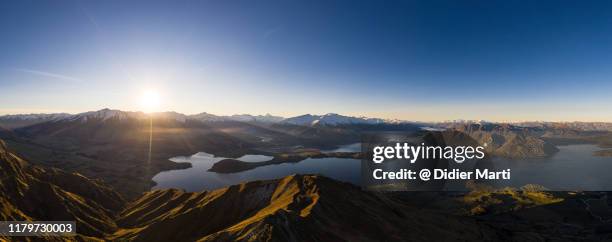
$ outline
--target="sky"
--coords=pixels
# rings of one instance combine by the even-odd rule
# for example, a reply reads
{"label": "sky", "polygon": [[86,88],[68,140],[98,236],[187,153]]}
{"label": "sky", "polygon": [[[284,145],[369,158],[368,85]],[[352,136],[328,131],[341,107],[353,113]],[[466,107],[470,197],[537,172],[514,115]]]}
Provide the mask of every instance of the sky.
{"label": "sky", "polygon": [[320,114],[333,112],[348,115],[426,121],[465,119],[500,121],[544,120],[551,121],[612,121],[612,1],[490,1],[331,1],[265,1],[106,1],[20,0],[16,1],[0,1],[0,114],[65,112],[74,113],[109,108],[134,111],[143,109],[142,96],[153,91],[160,97],[156,111],[174,111],[190,114],[204,112],[222,115],[235,114],[272,114],[288,117],[307,113]]}

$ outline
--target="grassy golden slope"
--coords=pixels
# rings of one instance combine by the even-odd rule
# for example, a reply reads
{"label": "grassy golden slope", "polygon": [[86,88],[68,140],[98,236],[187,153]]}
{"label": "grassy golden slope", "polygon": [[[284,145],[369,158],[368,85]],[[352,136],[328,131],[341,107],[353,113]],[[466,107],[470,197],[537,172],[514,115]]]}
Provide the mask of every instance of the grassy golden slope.
{"label": "grassy golden slope", "polygon": [[443,240],[452,240],[460,233],[462,238],[477,239],[489,239],[496,236],[492,231],[479,225],[470,219],[463,219],[405,206],[385,196],[364,192],[351,184],[338,182],[327,178],[309,175],[293,175],[278,180],[250,182],[209,192],[191,193],[175,190],[160,190],[147,193],[139,199],[133,202],[121,213],[118,223],[121,227],[111,239],[126,239],[140,241],[163,240],[196,241],[358,241],[407,240],[425,241],[433,238]]}
{"label": "grassy golden slope", "polygon": [[117,226],[114,220],[114,215],[125,203],[121,196],[105,185],[97,181],[88,179],[78,174],[68,173],[55,169],[45,169],[31,165],[17,156],[7,151],[4,144],[0,139],[0,220],[5,221],[63,221],[72,220],[76,222],[80,235],[102,237],[117,230]]}

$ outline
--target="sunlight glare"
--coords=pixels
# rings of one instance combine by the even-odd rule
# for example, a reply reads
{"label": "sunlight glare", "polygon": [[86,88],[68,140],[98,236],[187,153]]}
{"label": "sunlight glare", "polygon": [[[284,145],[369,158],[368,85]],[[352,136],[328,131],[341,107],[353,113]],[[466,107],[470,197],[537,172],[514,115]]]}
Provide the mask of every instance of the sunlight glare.
{"label": "sunlight glare", "polygon": [[158,109],[160,104],[160,97],[158,93],[154,90],[147,90],[142,93],[140,100],[140,104],[143,112],[148,113],[159,111]]}

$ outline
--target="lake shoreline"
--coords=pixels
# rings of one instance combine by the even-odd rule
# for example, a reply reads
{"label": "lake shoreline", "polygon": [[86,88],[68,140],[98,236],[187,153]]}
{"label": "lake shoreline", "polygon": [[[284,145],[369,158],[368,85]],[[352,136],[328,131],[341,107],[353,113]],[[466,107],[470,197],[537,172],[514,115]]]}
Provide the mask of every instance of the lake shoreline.
{"label": "lake shoreline", "polygon": [[362,152],[331,152],[325,153],[318,151],[307,151],[303,152],[286,153],[275,155],[274,158],[268,161],[258,162],[249,162],[233,159],[226,159],[216,162],[208,171],[219,173],[235,173],[249,170],[264,166],[286,163],[297,163],[309,158],[341,158],[362,159]]}

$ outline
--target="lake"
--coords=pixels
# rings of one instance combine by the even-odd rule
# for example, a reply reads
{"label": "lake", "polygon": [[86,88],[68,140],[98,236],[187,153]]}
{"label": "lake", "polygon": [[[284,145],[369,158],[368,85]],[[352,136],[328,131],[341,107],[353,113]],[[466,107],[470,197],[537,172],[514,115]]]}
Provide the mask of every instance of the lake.
{"label": "lake", "polygon": [[512,177],[511,182],[506,184],[512,186],[521,186],[525,184],[539,184],[549,189],[562,191],[569,190],[599,191],[604,190],[612,190],[612,157],[605,157],[593,156],[593,152],[602,149],[597,146],[589,144],[574,145],[558,146],[560,151],[549,158],[542,159],[511,160],[499,158],[493,159],[497,168],[512,168]]}
{"label": "lake", "polygon": [[353,144],[341,145],[336,148],[327,150],[322,150],[322,152],[360,152],[362,147],[361,148],[361,143],[355,143]]}
{"label": "lake", "polygon": [[[297,163],[286,163],[259,167],[251,170],[236,173],[226,174],[217,173],[208,171],[214,163],[227,158],[215,156],[201,152],[192,156],[184,157],[175,157],[170,160],[177,162],[188,162],[192,164],[192,167],[188,169],[165,171],[156,175],[153,179],[157,184],[153,189],[168,188],[180,188],[190,191],[210,190],[248,181],[267,179],[274,179],[297,173],[302,174],[319,174],[337,179],[338,180],[359,184],[360,176],[360,160],[354,159],[328,158],[306,159]],[[247,162],[252,162],[265,161],[273,158],[269,156],[253,155],[247,155],[236,159]]]}
{"label": "lake", "polygon": [[[278,178],[297,173],[302,174],[318,174],[359,185],[361,170],[361,161],[356,159],[326,158],[308,159],[295,163],[286,163],[259,167],[252,170],[228,174],[223,174],[207,171],[215,162],[225,159],[201,152],[191,156],[171,158],[176,162],[188,162],[192,164],[192,168],[181,170],[164,171],[152,178],[157,184],[153,189],[168,188],[180,188],[190,191],[210,190],[247,181]],[[612,157],[599,157],[591,155],[595,151],[600,149],[594,145],[575,145],[559,146],[560,151],[549,158],[541,159],[512,160],[495,157],[494,162],[497,169],[512,168],[512,178],[510,182],[506,182],[502,185],[519,187],[528,184],[538,184],[554,190],[612,190]],[[269,160],[273,157],[260,155],[247,155],[237,159],[247,162],[256,162]],[[352,144],[329,151],[359,151],[360,144]]]}

